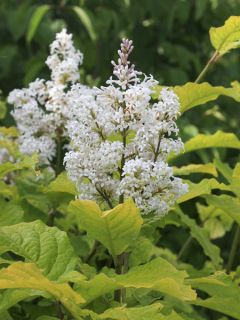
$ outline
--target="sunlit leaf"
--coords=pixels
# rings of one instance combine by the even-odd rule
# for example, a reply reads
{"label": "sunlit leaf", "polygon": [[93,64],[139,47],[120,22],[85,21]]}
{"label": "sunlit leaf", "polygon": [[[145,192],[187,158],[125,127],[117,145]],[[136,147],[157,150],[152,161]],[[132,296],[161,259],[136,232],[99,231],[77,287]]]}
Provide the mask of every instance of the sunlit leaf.
{"label": "sunlit leaf", "polygon": [[69,212],[75,216],[77,220],[80,229],[86,230],[90,237],[101,242],[109,251],[113,256],[117,256],[126,250],[136,239],[140,231],[142,223],[142,219],[140,214],[133,201],[130,199],[123,204],[121,204],[110,210],[102,212],[98,205],[95,202],[86,200],[78,200],[70,202]]}
{"label": "sunlit leaf", "polygon": [[217,189],[225,191],[230,191],[230,187],[229,186],[222,183],[219,183],[216,179],[212,178],[210,179],[204,179],[202,180],[198,183],[193,183],[189,181],[187,181],[188,187],[188,192],[179,198],[177,201],[179,204],[194,198],[201,196],[206,195],[211,193],[213,189]]}
{"label": "sunlit leaf", "polygon": [[216,177],[217,177],[218,174],[215,166],[213,163],[210,163],[206,164],[192,164],[178,168],[179,167],[173,167],[174,173],[174,175],[189,175],[193,173],[205,173],[210,174]]}
{"label": "sunlit leaf", "polygon": [[77,319],[82,319],[79,315],[80,310],[79,305],[83,303],[84,299],[77,293],[67,284],[59,284],[55,282],[49,280],[45,277],[42,274],[35,264],[31,263],[17,262],[6,268],[0,270],[0,289],[24,289],[32,289],[42,291],[49,293],[52,297],[61,302]]}
{"label": "sunlit leaf", "polygon": [[189,281],[195,288],[205,292],[210,296],[205,299],[198,299],[192,302],[193,304],[214,310],[230,316],[236,319],[240,319],[240,312],[239,308],[240,302],[240,288],[232,281],[231,277],[223,272],[218,272],[213,275],[207,277],[192,279]]}
{"label": "sunlit leaf", "polygon": [[113,277],[109,277],[103,274],[99,274],[89,281],[84,281],[77,287],[77,291],[82,295],[87,302],[90,302],[100,296],[109,292],[122,288],[143,288],[160,292],[166,295],[169,295],[177,298],[181,300],[193,300],[197,297],[193,289],[189,286],[185,284],[185,280],[188,276],[187,272],[178,270],[166,260],[162,258],[157,258],[145,264],[131,268],[130,271],[122,275],[116,275]]}
{"label": "sunlit leaf", "polygon": [[240,44],[240,17],[238,16],[232,16],[226,20],[224,25],[220,27],[212,27],[210,30],[210,39],[213,46],[220,55],[222,55],[228,52],[233,49],[238,48],[239,48]]}
{"label": "sunlit leaf", "polygon": [[25,258],[24,260],[36,263],[37,265],[49,279],[58,279],[61,275],[74,269],[76,261],[75,255],[65,232],[60,231],[55,227],[49,227],[40,221],[35,221],[30,223],[22,223],[11,226],[2,227],[0,230],[0,252],[12,251],[12,252]]}
{"label": "sunlit leaf", "polygon": [[234,197],[227,195],[222,195],[218,196],[212,195],[208,195],[204,197],[207,201],[207,203],[223,210],[235,221],[240,225],[240,200]]}
{"label": "sunlit leaf", "polygon": [[[180,109],[181,113],[193,108],[204,104],[208,102],[216,100],[220,95],[228,96],[236,100],[236,101],[240,101],[240,95],[239,88],[233,83],[233,87],[227,88],[220,86],[213,86],[206,82],[198,84],[198,83],[189,82],[184,85],[172,87],[172,90],[176,93],[179,98],[180,104]],[[153,97],[157,99],[163,87],[159,86],[155,86],[154,91]]]}
{"label": "sunlit leaf", "polygon": [[27,156],[21,161],[14,163],[10,162],[6,162],[2,164],[0,164],[0,178],[4,177],[4,176],[10,172],[11,172],[28,168],[34,170],[38,161],[38,159],[37,155],[32,155],[34,156]]}

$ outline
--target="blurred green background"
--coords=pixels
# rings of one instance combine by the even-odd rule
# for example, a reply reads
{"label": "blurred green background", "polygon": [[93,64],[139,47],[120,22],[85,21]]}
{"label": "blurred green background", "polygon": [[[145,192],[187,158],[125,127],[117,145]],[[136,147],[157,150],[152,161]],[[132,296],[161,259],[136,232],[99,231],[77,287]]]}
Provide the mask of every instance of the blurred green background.
{"label": "blurred green background", "polygon": [[[111,73],[112,69],[110,61],[115,58],[121,37],[130,37],[134,42],[135,49],[132,58],[138,69],[151,74],[162,84],[169,85],[183,84],[189,81],[194,81],[210,57],[213,51],[209,39],[208,31],[211,26],[221,26],[230,15],[240,15],[240,0],[47,0],[0,0],[0,88],[5,98],[11,89],[24,87],[37,77],[48,77],[49,73],[45,63],[49,50],[49,45],[55,37],[55,33],[66,27],[74,36],[75,45],[84,53],[84,63],[81,70],[82,82],[94,85],[104,83]],[[200,131],[208,133],[214,132],[219,128],[223,130],[237,132],[239,127],[240,112],[236,102],[223,98],[218,100],[220,107],[214,103],[201,107],[198,112],[188,112],[181,120],[182,136],[184,140]],[[239,49],[225,56],[211,69],[206,78],[211,84],[230,86],[231,81],[239,80],[240,68],[240,58]],[[8,116],[3,124],[10,124],[12,120]]]}

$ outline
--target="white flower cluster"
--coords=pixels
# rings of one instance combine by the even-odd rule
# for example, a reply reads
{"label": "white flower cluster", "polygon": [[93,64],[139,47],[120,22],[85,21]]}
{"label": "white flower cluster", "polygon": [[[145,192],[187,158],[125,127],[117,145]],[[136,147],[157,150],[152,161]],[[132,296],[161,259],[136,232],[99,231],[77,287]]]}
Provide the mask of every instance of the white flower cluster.
{"label": "white flower cluster", "polygon": [[128,197],[132,197],[143,213],[153,212],[160,215],[166,214],[178,197],[186,192],[187,187],[180,178],[174,178],[172,169],[167,165],[167,158],[170,152],[178,152],[184,147],[180,139],[174,139],[178,134],[178,129],[175,122],[179,112],[179,104],[178,97],[169,89],[162,89],[158,102],[154,103],[151,98],[152,89],[157,83],[152,76],[148,77],[135,70],[135,66],[129,63],[128,57],[133,48],[131,40],[123,39],[117,63],[112,62],[114,67],[113,76],[107,82],[107,86],[99,89],[89,89],[74,85],[68,95],[68,101],[74,110],[70,121],[67,126],[71,141],[72,150],[67,153],[65,157],[66,168],[71,179],[76,182],[81,198],[103,200],[111,207]]}
{"label": "white flower cluster", "polygon": [[51,79],[48,81],[37,79],[34,82],[30,83],[28,88],[20,89],[16,89],[11,92],[8,98],[8,102],[14,105],[14,109],[12,113],[17,125],[20,135],[19,137],[20,151],[25,154],[32,154],[36,152],[40,155],[40,159],[42,163],[47,163],[55,157],[56,153],[56,142],[60,136],[64,136],[65,132],[65,126],[66,122],[69,118],[69,108],[67,94],[69,85],[76,83],[79,79],[79,74],[78,69],[83,59],[82,53],[74,48],[72,39],[72,35],[67,33],[68,32],[64,29],[56,35],[56,38],[50,47],[50,56],[47,58],[46,63],[51,71]]}

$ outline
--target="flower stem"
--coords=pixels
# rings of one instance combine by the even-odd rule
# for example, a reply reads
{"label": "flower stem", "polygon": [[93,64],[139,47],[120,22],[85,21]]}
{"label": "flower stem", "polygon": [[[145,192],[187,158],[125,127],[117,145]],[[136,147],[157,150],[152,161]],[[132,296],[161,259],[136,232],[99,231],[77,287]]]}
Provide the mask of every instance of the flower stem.
{"label": "flower stem", "polygon": [[238,247],[240,239],[240,226],[238,225],[237,224],[233,240],[232,246],[230,252],[226,269],[227,272],[229,273],[232,269],[234,261]]}
{"label": "flower stem", "polygon": [[205,75],[209,69],[211,65],[212,65],[216,62],[219,57],[219,54],[216,50],[201,72],[195,81],[195,83],[199,83]]}

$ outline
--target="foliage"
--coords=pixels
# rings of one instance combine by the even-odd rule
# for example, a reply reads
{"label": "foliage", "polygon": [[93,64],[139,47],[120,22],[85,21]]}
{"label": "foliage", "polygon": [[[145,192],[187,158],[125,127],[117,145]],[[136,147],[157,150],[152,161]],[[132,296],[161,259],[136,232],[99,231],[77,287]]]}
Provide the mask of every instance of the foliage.
{"label": "foliage", "polygon": [[[85,53],[86,73],[82,72],[84,82],[88,84],[103,82],[109,69],[104,62],[112,56],[113,49],[121,36],[127,34],[136,39],[136,61],[144,69],[154,73],[162,84],[170,84],[180,100],[182,113],[179,120],[182,135],[185,142],[185,152],[177,156],[171,154],[168,159],[173,165],[175,175],[183,177],[188,185],[188,192],[179,198],[177,203],[167,215],[160,217],[150,213],[142,217],[132,198],[106,211],[94,201],[76,199],[77,189],[64,170],[60,174],[54,158],[51,166],[39,166],[37,155],[25,156],[19,152],[17,139],[18,133],[9,114],[4,118],[7,109],[4,99],[0,105],[0,116],[3,125],[0,130],[0,149],[9,157],[0,164],[0,319],[52,320],[56,319],[105,320],[139,320],[240,319],[239,257],[240,235],[240,184],[239,133],[236,129],[237,116],[232,120],[231,109],[240,101],[239,84],[231,81],[235,79],[236,73],[231,68],[237,57],[240,38],[240,17],[229,17],[222,27],[211,27],[210,40],[216,51],[196,82],[185,82],[193,78],[199,73],[203,58],[208,56],[208,51],[193,53],[198,47],[206,44],[206,29],[212,14],[220,20],[227,18],[223,12],[225,1],[173,1],[171,13],[167,2],[143,1],[140,7],[137,1],[107,2],[66,0],[62,1],[39,1],[25,0],[14,9],[15,1],[3,1],[0,5],[0,14],[6,23],[7,36],[1,35],[3,44],[0,51],[7,56],[5,62],[0,62],[1,71],[0,84],[5,93],[16,86],[26,84],[38,75],[45,73],[44,64],[46,49],[56,31],[66,24],[81,41],[79,45]],[[212,83],[200,83],[211,65],[216,63],[215,73],[208,73]],[[193,39],[185,34],[189,22],[193,22]],[[225,110],[211,108],[211,103],[217,103],[216,98],[221,108],[224,100],[227,106]],[[231,11],[240,6],[236,1],[229,1],[227,10]],[[144,47],[155,42],[143,59]],[[155,93],[159,93],[160,87],[154,87]],[[216,78],[223,83],[215,85]],[[21,67],[16,69],[16,60]]]}

